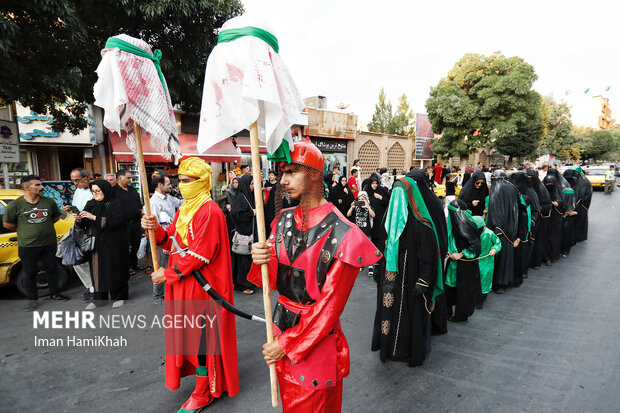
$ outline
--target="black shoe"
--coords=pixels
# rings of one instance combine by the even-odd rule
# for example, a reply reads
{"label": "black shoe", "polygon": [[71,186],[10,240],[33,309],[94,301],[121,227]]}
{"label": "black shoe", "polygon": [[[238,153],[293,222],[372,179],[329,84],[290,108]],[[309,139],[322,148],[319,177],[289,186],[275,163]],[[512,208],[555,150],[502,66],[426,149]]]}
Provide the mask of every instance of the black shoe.
{"label": "black shoe", "polygon": [[536,266],[531,268],[534,270],[539,270],[540,268],[540,266]]}
{"label": "black shoe", "polygon": [[523,279],[527,279],[528,277],[528,275],[527,274],[523,274]]}
{"label": "black shoe", "polygon": [[54,294],[49,297],[50,302],[51,301],[66,301],[70,300],[70,298],[60,294]]}
{"label": "black shoe", "polygon": [[38,300],[29,300],[24,309],[25,312],[31,312],[35,310],[38,306]]}
{"label": "black shoe", "polygon": [[463,322],[467,321],[467,318],[465,318],[454,316],[450,316],[449,318],[448,316],[448,321],[453,322]]}
{"label": "black shoe", "polygon": [[477,304],[475,308],[479,310],[483,309],[484,306],[483,303],[478,303],[480,304]]}
{"label": "black shoe", "polygon": [[561,256],[562,258],[566,258],[569,256],[566,254],[562,254]]}
{"label": "black shoe", "polygon": [[500,295],[505,293],[505,289],[502,287],[500,287],[493,291],[497,294],[501,294]]}
{"label": "black shoe", "polygon": [[83,300],[85,301],[89,301],[93,300],[94,296],[94,293],[89,291],[87,291],[86,294],[83,294]]}

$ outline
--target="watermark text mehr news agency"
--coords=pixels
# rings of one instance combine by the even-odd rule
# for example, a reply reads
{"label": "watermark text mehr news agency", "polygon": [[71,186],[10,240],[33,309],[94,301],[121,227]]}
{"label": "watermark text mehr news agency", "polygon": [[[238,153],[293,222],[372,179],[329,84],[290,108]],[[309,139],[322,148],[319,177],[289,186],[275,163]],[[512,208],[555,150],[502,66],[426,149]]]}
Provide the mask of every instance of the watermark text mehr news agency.
{"label": "watermark text mehr news agency", "polygon": [[98,314],[98,318],[93,311],[33,311],[33,329],[125,329],[168,328],[182,329],[187,328],[213,328],[216,318],[215,314],[184,315],[180,314],[152,315],[150,319],[146,314]]}

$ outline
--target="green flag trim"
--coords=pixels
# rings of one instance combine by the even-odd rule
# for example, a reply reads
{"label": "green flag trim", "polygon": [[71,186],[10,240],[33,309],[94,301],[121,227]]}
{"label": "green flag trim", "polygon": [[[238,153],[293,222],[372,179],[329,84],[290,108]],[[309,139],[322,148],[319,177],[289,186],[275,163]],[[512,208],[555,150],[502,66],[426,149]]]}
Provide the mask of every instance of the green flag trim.
{"label": "green flag trim", "polygon": [[123,51],[142,57],[152,60],[155,65],[157,71],[163,88],[165,93],[167,93],[164,80],[163,74],[160,67],[160,62],[162,54],[159,49],[155,49],[152,55],[143,49],[116,37],[111,37],[106,41],[105,48],[117,48]]}
{"label": "green flag trim", "polygon": [[242,37],[248,36],[252,36],[260,39],[264,41],[274,49],[276,53],[279,53],[279,46],[277,38],[271,33],[263,29],[251,26],[248,27],[229,29],[221,31],[218,36],[218,44],[232,41]]}
{"label": "green flag trim", "polygon": [[291,163],[290,147],[288,141],[283,139],[280,145],[273,154],[269,153],[267,155],[268,161],[278,162],[282,162]]}

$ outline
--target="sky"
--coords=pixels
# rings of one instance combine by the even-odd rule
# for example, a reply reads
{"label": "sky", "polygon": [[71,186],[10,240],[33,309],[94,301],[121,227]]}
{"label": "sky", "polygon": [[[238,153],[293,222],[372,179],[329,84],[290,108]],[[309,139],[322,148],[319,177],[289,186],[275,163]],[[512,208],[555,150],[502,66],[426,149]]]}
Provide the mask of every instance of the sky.
{"label": "sky", "polygon": [[[538,76],[533,89],[546,96],[552,93],[557,101],[577,102],[584,97],[600,94],[609,98],[613,118],[620,118],[620,66],[620,1],[499,0],[491,1],[471,0],[467,1],[437,0],[425,2],[397,0],[365,1],[321,0],[315,1],[243,0],[245,11],[266,21],[279,40],[280,52],[303,98],[318,95],[327,96],[328,109],[336,110],[339,103],[350,105],[343,111],[356,113],[362,123],[370,122],[382,86],[395,109],[400,95],[405,93],[414,112],[426,113],[425,104],[431,86],[435,86],[465,53],[490,54],[499,50],[506,56],[519,56],[533,66]],[[586,96],[583,92],[586,88],[592,88]],[[608,92],[602,91],[608,86],[612,86]]]}

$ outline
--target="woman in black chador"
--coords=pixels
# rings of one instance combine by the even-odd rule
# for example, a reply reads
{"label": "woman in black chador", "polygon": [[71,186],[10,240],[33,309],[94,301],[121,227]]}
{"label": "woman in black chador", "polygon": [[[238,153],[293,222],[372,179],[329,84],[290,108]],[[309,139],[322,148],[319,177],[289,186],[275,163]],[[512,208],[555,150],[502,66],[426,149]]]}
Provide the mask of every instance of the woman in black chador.
{"label": "woman in black chador", "polygon": [[[445,240],[445,221],[442,205],[436,197],[432,198],[426,184],[418,184],[411,174],[395,182],[393,188],[389,208],[385,217],[387,240],[385,254],[387,269],[376,271],[377,289],[377,308],[373,333],[372,351],[380,350],[380,360],[407,361],[409,366],[421,366],[430,350],[431,322],[431,312],[438,311],[434,306],[443,286],[442,254],[447,250]],[[425,180],[424,173],[420,172],[421,181]]]}
{"label": "woman in black chador", "polygon": [[[517,188],[521,194],[525,204],[520,206],[520,226],[519,230],[521,241],[515,252],[515,275],[519,280],[519,277],[526,278],[532,261],[533,251],[537,237],[536,232],[538,229],[538,223],[541,207],[538,196],[525,172],[517,172],[510,175],[510,180]],[[525,205],[529,210],[529,215],[526,210]]]}
{"label": "woman in black chador", "polygon": [[575,198],[575,211],[577,214],[573,217],[574,223],[574,241],[579,242],[587,240],[588,226],[588,211],[590,206],[592,195],[592,186],[589,180],[581,173],[581,169],[579,168],[574,170],[570,169],[564,172],[564,176],[573,189]]}
{"label": "woman in black chador", "polygon": [[379,243],[379,238],[385,230],[384,226],[382,224],[384,216],[389,204],[389,191],[380,185],[380,178],[373,175],[369,180],[364,188],[368,195],[371,207],[375,214],[373,222],[370,239],[376,247]]}
{"label": "woman in black chador", "polygon": [[95,248],[90,257],[90,266],[95,290],[94,297],[95,302],[88,305],[87,309],[91,309],[109,300],[114,301],[114,307],[122,306],[128,298],[129,262],[127,251],[129,247],[129,241],[126,229],[125,213],[120,201],[113,196],[112,186],[106,180],[96,180],[90,183],[90,187],[93,197],[85,206],[79,216],[74,214],[78,226],[84,228],[95,237]]}
{"label": "woman in black chador", "polygon": [[[254,235],[254,243],[257,239],[256,222],[256,213],[254,195],[253,179],[251,175],[244,175],[239,178],[239,185],[237,194],[232,201],[231,218],[237,232],[242,235]],[[242,255],[231,252],[233,279],[235,285],[235,289],[249,295],[254,293],[254,286],[246,279],[252,264],[252,260],[250,255]]]}
{"label": "woman in black chador", "polygon": [[[480,272],[478,258],[481,252],[481,241],[480,236],[483,228],[478,228],[471,216],[464,201],[458,199],[452,201],[448,207],[449,213],[448,217],[449,253],[450,260],[446,277],[446,290],[448,306],[448,320],[454,322],[466,321],[473,313],[481,292]],[[454,313],[451,312],[454,305]]]}
{"label": "woman in black chador", "polygon": [[[574,193],[570,185],[558,170],[554,168],[550,168],[543,181],[549,193],[552,202],[551,215],[551,221],[548,242],[548,260],[554,262],[560,259],[562,255],[562,249],[566,247],[572,240],[572,228],[565,226],[565,217],[574,215]],[[566,241],[563,241],[564,236],[570,239]]]}
{"label": "woman in black chador", "polygon": [[531,266],[534,269],[539,269],[542,264],[546,260],[551,220],[551,211],[552,205],[549,193],[538,177],[538,172],[534,169],[529,169],[526,173],[528,183],[536,193],[540,207],[539,216],[533,228],[533,235],[535,239],[534,248],[532,253]]}
{"label": "woman in black chador", "polygon": [[328,201],[334,204],[339,211],[346,217],[347,212],[355,198],[354,199],[353,193],[347,183],[347,179],[345,176],[341,176],[338,183],[329,190],[329,194]]}
{"label": "woman in black chador", "polygon": [[486,198],[489,194],[489,190],[484,173],[478,169],[473,174],[471,178],[464,185],[459,194],[459,199],[463,200],[467,205],[467,209],[471,210],[473,216],[474,215],[483,216],[485,208],[485,202]]}
{"label": "woman in black chador", "polygon": [[499,237],[502,245],[501,250],[495,257],[495,263],[493,279],[493,290],[500,295],[504,292],[505,287],[518,285],[519,281],[515,276],[514,259],[515,249],[521,241],[518,234],[520,213],[520,194],[516,187],[507,180],[506,173],[501,170],[496,170],[491,177],[492,181],[488,205],[487,227]]}

